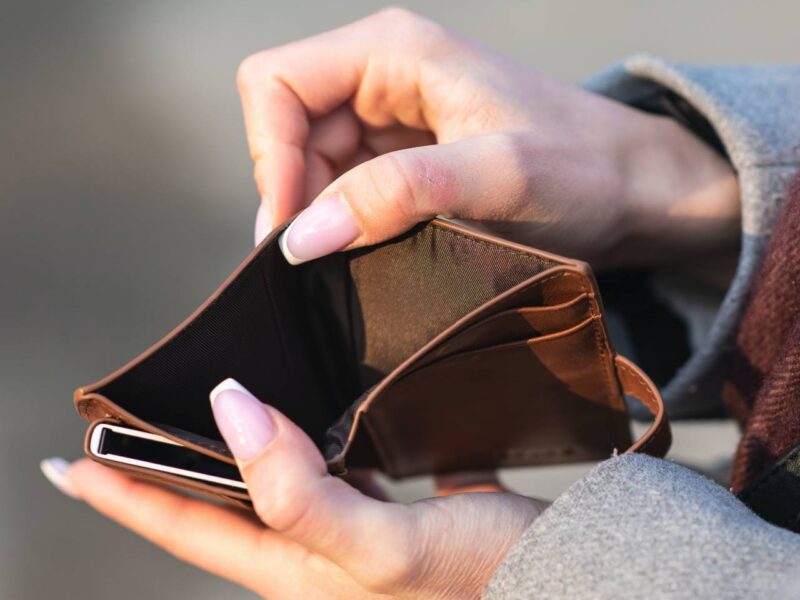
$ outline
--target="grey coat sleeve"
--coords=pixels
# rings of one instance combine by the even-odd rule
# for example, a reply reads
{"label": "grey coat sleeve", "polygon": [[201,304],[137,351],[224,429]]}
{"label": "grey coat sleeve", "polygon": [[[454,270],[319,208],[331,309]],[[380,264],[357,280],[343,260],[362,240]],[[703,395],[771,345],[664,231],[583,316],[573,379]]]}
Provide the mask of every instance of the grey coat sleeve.
{"label": "grey coat sleeve", "polygon": [[[512,548],[485,591],[484,599],[548,598],[617,599],[649,597],[658,599],[707,598],[800,598],[800,537],[762,521],[727,491],[702,476],[673,463],[644,456],[625,456],[604,462],[555,501]],[[695,67],[670,64],[648,56],[639,55],[588,81],[587,88],[631,105],[658,89],[668,89],[685,99],[711,123],[740,179],[742,209],[742,245],[736,274],[725,296],[715,299],[691,297],[679,280],[662,288],[689,321],[701,322],[703,310],[710,315],[705,331],[699,332],[692,356],[663,391],[671,417],[689,417],[719,408],[722,374],[744,298],[800,160],[800,66]]]}
{"label": "grey coat sleeve", "polygon": [[605,461],[562,495],[535,521],[509,553],[482,596],[484,600],[551,599],[696,599],[700,598],[761,600],[800,597],[800,536],[774,526],[760,519],[725,489],[705,477],[672,462],[641,455],[626,455]]}
{"label": "grey coat sleeve", "polygon": [[[776,217],[786,197],[790,181],[800,165],[800,66],[692,66],[673,64],[645,55],[631,58],[590,79],[585,85],[588,89],[625,103],[639,105],[643,99],[661,90],[668,90],[680,96],[709,121],[719,137],[739,178],[742,204],[742,244],[736,273],[726,294],[714,289],[703,289],[697,282],[668,271],[657,272],[653,278],[656,291],[675,311],[683,316],[691,333],[692,355],[662,391],[671,419],[717,413],[721,404],[721,388],[726,360],[748,285],[753,276]],[[638,416],[645,416],[639,405],[631,405],[632,412]]]}

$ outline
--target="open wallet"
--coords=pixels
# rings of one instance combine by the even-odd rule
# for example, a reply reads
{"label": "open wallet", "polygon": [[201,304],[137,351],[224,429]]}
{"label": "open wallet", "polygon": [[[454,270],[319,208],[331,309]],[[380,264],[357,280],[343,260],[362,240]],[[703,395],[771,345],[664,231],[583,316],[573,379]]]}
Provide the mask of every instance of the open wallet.
{"label": "open wallet", "polygon": [[[371,247],[341,252],[296,266],[289,265],[279,247],[279,237],[286,225],[272,232],[205,303],[171,333],[123,367],[95,384],[77,389],[73,400],[80,415],[90,422],[86,445],[100,424],[117,424],[160,436],[227,469],[236,464],[215,425],[208,394],[221,381],[232,376],[264,402],[276,407],[302,428],[319,447],[332,474],[343,475],[348,468],[377,468],[392,477],[605,459],[617,450],[663,456],[670,445],[670,432],[659,391],[633,363],[612,351],[597,286],[588,264],[496,238],[444,219],[434,219],[391,241]],[[122,465],[91,452],[94,459],[149,479],[247,504],[247,490],[195,480],[134,465]],[[643,402],[654,418],[642,438],[632,441],[624,396]]]}

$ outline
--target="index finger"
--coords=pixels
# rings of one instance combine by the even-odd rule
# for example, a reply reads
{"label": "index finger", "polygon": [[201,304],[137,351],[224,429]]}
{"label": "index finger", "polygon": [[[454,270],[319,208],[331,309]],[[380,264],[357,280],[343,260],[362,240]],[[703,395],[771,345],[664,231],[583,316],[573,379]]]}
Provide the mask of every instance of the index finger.
{"label": "index finger", "polygon": [[[328,114],[346,102],[352,101],[359,120],[372,127],[385,127],[401,122],[405,125],[418,128],[426,127],[417,79],[418,58],[426,53],[434,36],[428,35],[416,36],[413,31],[435,26],[406,11],[391,9],[338,29],[252,55],[241,64],[237,78],[243,109],[250,153],[255,163],[255,175],[260,195],[270,197],[274,221],[280,222],[303,208],[305,163],[304,153],[312,119]],[[425,43],[415,43],[417,37],[424,38]]]}
{"label": "index finger", "polygon": [[[270,196],[273,221],[282,221],[301,209],[304,192],[305,159],[304,152],[310,126],[310,118],[333,110],[353,95],[358,86],[363,61],[348,50],[349,45],[342,44],[341,33],[337,30],[303,41],[253,55],[244,61],[240,67],[237,79],[243,109],[247,138],[251,156],[255,163],[255,177],[260,196]],[[317,76],[316,86],[311,75]]]}
{"label": "index finger", "polygon": [[[69,480],[84,501],[100,512],[168,551],[177,557],[218,575],[249,585],[283,556],[277,534],[266,529],[242,511],[193,499],[154,485],[140,481],[84,458],[73,464],[68,473]],[[259,563],[252,558],[260,555],[265,543],[276,546],[272,561]],[[275,563],[273,575],[279,574],[284,566]],[[277,539],[267,542],[267,535]]]}

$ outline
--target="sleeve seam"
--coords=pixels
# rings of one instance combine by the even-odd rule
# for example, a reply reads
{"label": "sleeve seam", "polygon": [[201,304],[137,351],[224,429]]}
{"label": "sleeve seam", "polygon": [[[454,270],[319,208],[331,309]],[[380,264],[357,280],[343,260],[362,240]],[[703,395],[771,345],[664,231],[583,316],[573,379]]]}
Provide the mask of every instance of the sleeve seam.
{"label": "sleeve seam", "polygon": [[765,162],[745,163],[738,165],[738,170],[740,171],[744,169],[754,169],[777,168],[796,168],[800,167],[800,161],[789,161],[785,162],[781,161],[775,162],[769,161],[771,162]]}

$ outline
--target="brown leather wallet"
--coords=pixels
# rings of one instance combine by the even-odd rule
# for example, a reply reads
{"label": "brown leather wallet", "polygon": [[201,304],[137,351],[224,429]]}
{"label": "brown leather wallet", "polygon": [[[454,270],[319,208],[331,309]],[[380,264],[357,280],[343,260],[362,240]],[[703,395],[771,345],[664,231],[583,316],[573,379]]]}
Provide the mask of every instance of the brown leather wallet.
{"label": "brown leather wallet", "polygon": [[[91,422],[86,443],[97,423],[112,421],[160,435],[223,463],[235,464],[215,425],[208,398],[209,390],[230,376],[300,425],[321,449],[333,475],[354,467],[378,468],[392,477],[602,459],[617,449],[662,456],[670,445],[670,434],[660,395],[650,380],[633,363],[615,354],[609,341],[596,283],[588,265],[483,234],[437,218],[385,244],[336,254],[297,266],[288,265],[277,244],[284,226],[273,232],[199,309],[167,336],[121,369],[96,383],[76,390],[74,402],[80,415]],[[247,501],[248,493],[137,467],[110,463],[140,476],[229,499]],[[632,444],[624,395],[635,397],[654,415],[654,422],[640,439]]]}

